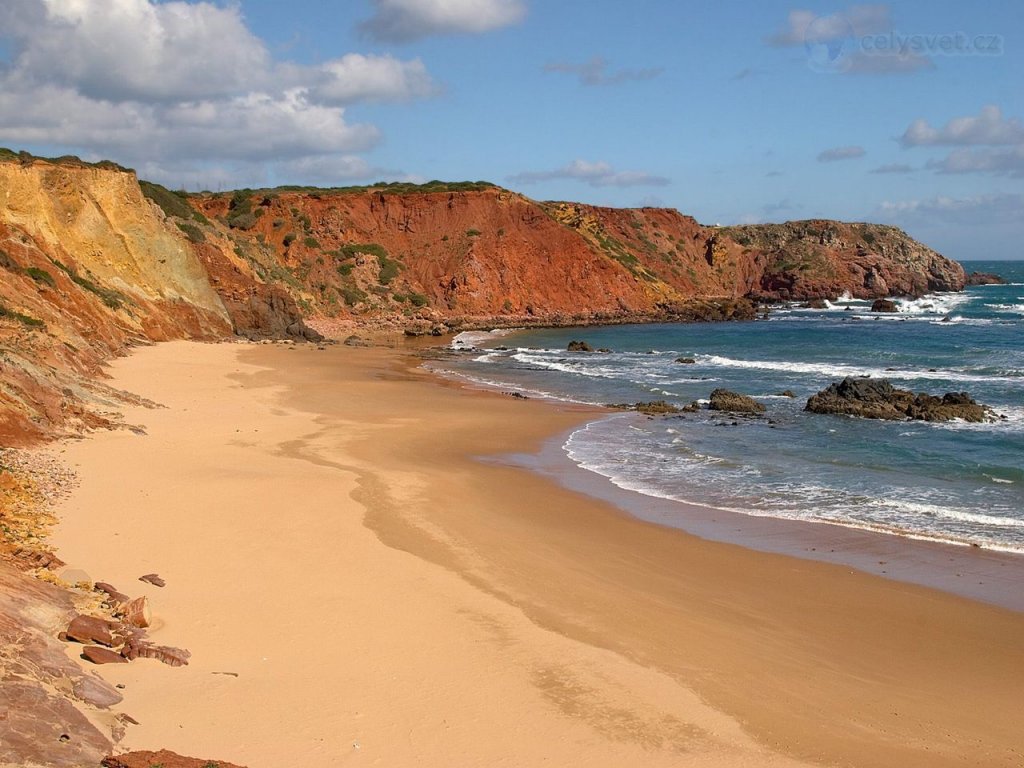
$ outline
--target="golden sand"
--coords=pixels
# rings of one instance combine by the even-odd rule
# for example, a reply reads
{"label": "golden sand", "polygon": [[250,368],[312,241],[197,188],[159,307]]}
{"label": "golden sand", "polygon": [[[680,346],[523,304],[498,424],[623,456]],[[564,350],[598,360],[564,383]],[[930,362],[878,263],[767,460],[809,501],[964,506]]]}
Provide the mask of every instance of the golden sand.
{"label": "golden sand", "polygon": [[[1019,717],[1024,680],[1024,615],[833,565],[743,549],[644,523],[603,502],[566,490],[548,478],[479,456],[537,451],[545,439],[596,416],[592,411],[474,391],[431,377],[392,350],[171,343],[140,350],[112,366],[113,384],[163,404],[165,409],[130,408],[127,421],[145,425],[148,434],[102,433],[67,448],[82,484],[63,508],[55,542],[67,563],[132,594],[149,594],[158,620],[152,639],[192,650],[191,665],[174,670],[149,659],[100,669],[104,679],[125,684],[123,709],[137,719],[123,746],[213,756],[255,768],[342,766],[798,766],[1020,766],[1024,744]],[[136,580],[152,571],[168,581],[163,590]]]}

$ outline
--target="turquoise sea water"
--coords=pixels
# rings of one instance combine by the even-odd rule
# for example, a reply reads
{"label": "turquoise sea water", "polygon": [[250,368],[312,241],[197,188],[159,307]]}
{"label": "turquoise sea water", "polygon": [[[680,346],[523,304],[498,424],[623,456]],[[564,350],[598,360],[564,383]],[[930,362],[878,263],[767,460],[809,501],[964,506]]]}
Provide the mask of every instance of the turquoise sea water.
{"label": "turquoise sea water", "polygon": [[[649,419],[634,413],[619,413],[593,422],[569,436],[564,450],[579,466],[604,476],[621,487],[646,494],[755,515],[830,522],[889,533],[1024,552],[1024,262],[966,262],[965,268],[1001,273],[1009,285],[973,287],[960,294],[934,294],[915,301],[899,300],[900,312],[894,315],[871,314],[868,302],[840,300],[824,311],[792,307],[773,310],[768,320],[745,323],[639,325],[462,334],[452,344],[463,351],[440,366],[476,381],[537,396],[601,403],[663,399],[679,405],[706,398],[715,387],[723,387],[754,396],[768,407],[765,419],[746,420],[706,411],[674,417]],[[888,377],[898,387],[937,394],[964,390],[1005,417],[996,424],[885,422],[806,413],[803,408],[810,395],[847,375]],[[566,353],[572,338],[614,350],[609,354]],[[692,366],[674,362],[680,355],[697,360]],[[778,396],[783,389],[793,391],[795,398]]]}

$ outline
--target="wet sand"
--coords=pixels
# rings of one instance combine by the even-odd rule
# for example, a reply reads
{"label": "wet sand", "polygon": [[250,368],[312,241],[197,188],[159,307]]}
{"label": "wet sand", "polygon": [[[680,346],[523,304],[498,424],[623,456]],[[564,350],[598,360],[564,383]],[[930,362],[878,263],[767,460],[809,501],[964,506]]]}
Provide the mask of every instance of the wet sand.
{"label": "wet sand", "polygon": [[[150,595],[158,620],[152,638],[194,652],[190,666],[175,670],[148,659],[100,670],[105,679],[126,684],[123,708],[137,719],[124,746],[215,756],[254,768],[285,765],[592,765],[781,766],[823,764],[876,766],[1019,765],[1023,758],[1018,709],[1024,684],[1024,614],[851,569],[707,540],[629,516],[618,507],[567,488],[555,478],[480,456],[537,454],[551,438],[596,416],[589,410],[469,390],[410,367],[407,358],[389,350],[173,343],[140,350],[112,366],[113,384],[166,405],[164,410],[128,409],[128,421],[145,425],[148,434],[102,433],[67,448],[82,485],[63,507],[56,542],[65,561],[128,592]],[[162,590],[135,580],[154,570],[168,581]]]}

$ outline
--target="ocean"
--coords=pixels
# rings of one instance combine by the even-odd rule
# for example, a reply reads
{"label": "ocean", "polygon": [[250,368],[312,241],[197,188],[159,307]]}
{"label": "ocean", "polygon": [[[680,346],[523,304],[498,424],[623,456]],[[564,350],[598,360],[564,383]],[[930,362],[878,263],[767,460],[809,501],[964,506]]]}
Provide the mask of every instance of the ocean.
{"label": "ocean", "polygon": [[[455,353],[436,367],[481,384],[532,396],[596,404],[665,400],[679,406],[706,399],[718,386],[755,397],[768,408],[764,418],[746,419],[704,410],[691,414],[650,418],[634,412],[619,412],[598,418],[567,436],[563,450],[579,467],[606,477],[618,487],[647,495],[758,516],[831,523],[897,535],[1024,553],[1024,262],[964,262],[965,269],[1000,273],[1009,283],[897,301],[899,313],[870,313],[870,302],[842,298],[822,310],[789,307],[773,309],[766,321],[701,324],[653,324],[463,333],[451,342]],[[963,390],[1004,417],[992,424],[888,422],[804,412],[807,397],[845,376],[885,377],[900,388],[937,394]],[[568,353],[565,347],[576,338],[611,353]],[[680,356],[694,359],[692,364],[675,362]]]}

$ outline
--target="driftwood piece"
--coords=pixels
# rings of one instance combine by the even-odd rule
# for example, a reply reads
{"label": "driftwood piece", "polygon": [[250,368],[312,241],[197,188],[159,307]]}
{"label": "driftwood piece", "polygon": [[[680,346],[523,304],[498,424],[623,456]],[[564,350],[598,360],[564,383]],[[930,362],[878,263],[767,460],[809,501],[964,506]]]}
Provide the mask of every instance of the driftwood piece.
{"label": "driftwood piece", "polygon": [[111,650],[100,646],[90,645],[83,649],[82,656],[86,659],[95,664],[120,663],[127,663],[127,659],[122,655]]}
{"label": "driftwood piece", "polygon": [[143,596],[131,600],[124,604],[119,612],[125,623],[129,626],[139,628],[145,628],[151,626],[152,615],[147,596]]}
{"label": "driftwood piece", "polygon": [[143,582],[149,583],[157,587],[164,587],[166,583],[165,580],[155,573],[151,573],[139,577],[139,580]]}

